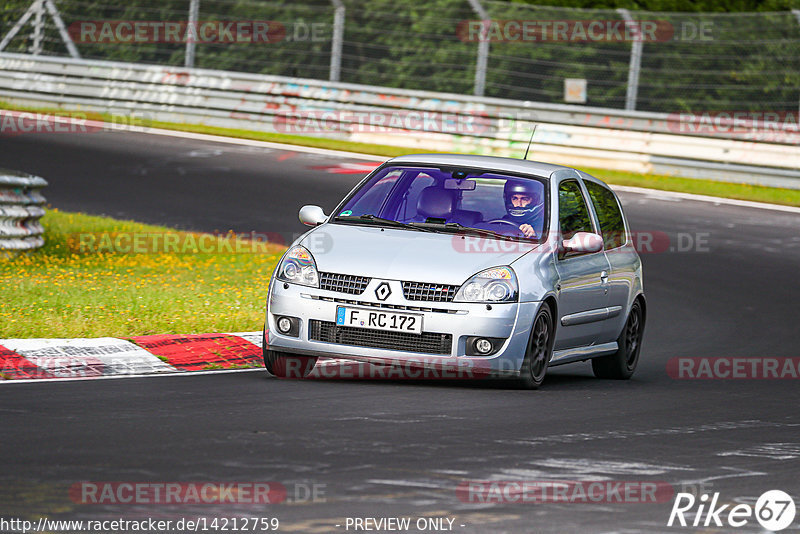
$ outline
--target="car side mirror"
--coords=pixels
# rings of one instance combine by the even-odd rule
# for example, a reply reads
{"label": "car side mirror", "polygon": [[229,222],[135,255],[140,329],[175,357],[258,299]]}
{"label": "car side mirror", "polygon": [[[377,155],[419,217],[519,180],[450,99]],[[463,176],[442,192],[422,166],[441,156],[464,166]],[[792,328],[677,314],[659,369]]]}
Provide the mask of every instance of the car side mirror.
{"label": "car side mirror", "polygon": [[327,217],[324,213],[321,207],[314,205],[304,205],[299,212],[299,219],[303,224],[311,226],[317,226],[327,221]]}
{"label": "car side mirror", "polygon": [[601,236],[597,234],[588,232],[578,232],[568,240],[562,240],[562,247],[565,253],[573,252],[582,253],[593,253],[602,250],[603,246],[603,240]]}

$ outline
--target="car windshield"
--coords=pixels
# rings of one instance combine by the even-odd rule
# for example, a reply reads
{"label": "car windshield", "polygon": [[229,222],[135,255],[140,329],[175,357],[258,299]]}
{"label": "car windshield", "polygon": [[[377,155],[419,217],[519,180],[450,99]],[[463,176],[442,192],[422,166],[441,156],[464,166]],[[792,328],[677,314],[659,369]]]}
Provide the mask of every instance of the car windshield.
{"label": "car windshield", "polygon": [[393,226],[415,230],[446,231],[462,231],[466,228],[500,236],[539,240],[544,233],[547,214],[547,190],[543,179],[519,177],[491,171],[484,172],[468,169],[388,166],[380,169],[347,199],[335,215],[334,221]]}

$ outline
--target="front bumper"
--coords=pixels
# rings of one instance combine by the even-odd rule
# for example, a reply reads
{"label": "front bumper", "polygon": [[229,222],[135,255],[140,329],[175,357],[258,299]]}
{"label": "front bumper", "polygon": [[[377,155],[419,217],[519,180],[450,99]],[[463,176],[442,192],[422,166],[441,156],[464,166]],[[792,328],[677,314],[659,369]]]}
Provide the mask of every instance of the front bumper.
{"label": "front bumper", "polygon": [[[540,302],[492,304],[433,302],[404,300],[400,281],[373,280],[361,295],[352,295],[273,280],[270,289],[266,316],[268,349],[294,354],[353,360],[382,365],[410,365],[433,369],[440,368],[471,370],[479,369],[493,376],[517,376],[523,360],[533,320]],[[392,348],[360,347],[351,335],[342,342],[319,341],[321,322],[328,333],[340,327],[335,327],[338,306],[414,314],[422,316],[423,334],[428,341],[438,335],[451,336],[450,343],[437,345],[432,350],[430,345],[408,337],[418,334],[405,334],[392,337]],[[467,338],[472,336],[504,339],[498,351],[488,356],[467,356]],[[299,331],[297,337],[282,335],[278,330],[276,322],[279,316],[299,317]],[[392,290],[392,298],[381,303],[374,295],[374,287],[380,282],[388,282]],[[364,336],[370,337],[372,330],[364,329]]]}

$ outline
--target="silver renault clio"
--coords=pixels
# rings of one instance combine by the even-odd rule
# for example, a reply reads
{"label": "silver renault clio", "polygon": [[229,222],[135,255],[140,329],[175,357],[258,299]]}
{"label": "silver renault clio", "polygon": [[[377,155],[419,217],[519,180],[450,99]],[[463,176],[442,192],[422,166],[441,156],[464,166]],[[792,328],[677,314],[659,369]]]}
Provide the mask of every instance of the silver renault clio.
{"label": "silver renault clio", "polygon": [[637,366],[646,317],[641,265],[618,198],[605,183],[577,169],[544,163],[486,156],[428,154],[403,156],[389,160],[363,179],[328,216],[317,206],[303,206],[299,215],[304,224],[315,227],[293,242],[278,264],[269,284],[263,350],[266,370],[279,377],[307,376],[320,358],[344,359],[372,365],[468,370],[471,377],[478,368],[490,376],[515,377],[523,387],[538,388],[550,366],[591,359],[594,374],[599,378],[629,379]]}

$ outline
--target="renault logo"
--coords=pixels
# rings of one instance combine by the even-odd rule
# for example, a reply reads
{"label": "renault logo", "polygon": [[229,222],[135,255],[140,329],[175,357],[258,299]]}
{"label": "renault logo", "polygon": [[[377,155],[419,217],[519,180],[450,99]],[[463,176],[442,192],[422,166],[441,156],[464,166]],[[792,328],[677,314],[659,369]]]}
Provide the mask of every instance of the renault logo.
{"label": "renault logo", "polygon": [[390,296],[391,292],[390,285],[386,282],[382,282],[375,290],[375,294],[379,301],[384,301]]}

